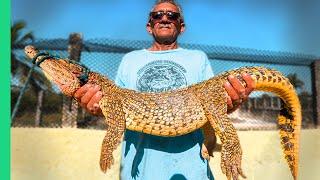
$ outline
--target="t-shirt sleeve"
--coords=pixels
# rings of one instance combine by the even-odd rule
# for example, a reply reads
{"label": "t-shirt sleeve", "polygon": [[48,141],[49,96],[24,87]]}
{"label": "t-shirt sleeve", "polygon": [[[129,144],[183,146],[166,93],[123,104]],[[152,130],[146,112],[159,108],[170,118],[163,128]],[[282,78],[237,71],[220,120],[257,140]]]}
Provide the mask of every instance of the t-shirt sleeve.
{"label": "t-shirt sleeve", "polygon": [[124,56],[121,61],[119,66],[117,72],[115,79],[115,84],[119,86],[120,87],[124,88],[126,87],[126,83],[124,82],[128,82],[125,80],[127,79],[127,75],[124,73],[125,71],[124,72],[125,68],[125,56]]}
{"label": "t-shirt sleeve", "polygon": [[204,81],[202,80],[208,80],[208,79],[213,77],[214,75],[210,62],[208,59],[207,55],[204,52],[203,54],[203,59],[204,61],[201,73],[201,76],[199,77],[203,78],[200,80]]}

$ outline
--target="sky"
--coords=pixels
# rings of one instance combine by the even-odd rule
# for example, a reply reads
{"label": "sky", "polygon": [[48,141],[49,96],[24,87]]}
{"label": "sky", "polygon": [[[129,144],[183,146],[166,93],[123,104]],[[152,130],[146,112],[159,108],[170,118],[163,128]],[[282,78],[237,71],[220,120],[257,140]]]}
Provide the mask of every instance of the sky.
{"label": "sky", "polygon": [[[281,51],[299,53],[320,56],[320,1],[314,0],[298,1],[300,0],[284,0],[280,1],[270,0],[262,0],[258,1],[250,0],[180,0],[184,15],[186,26],[186,30],[179,39],[179,42],[206,45],[216,45],[258,49],[262,50]],[[148,14],[155,0],[48,0],[47,0],[11,0],[11,22],[13,23],[19,20],[24,20],[27,24],[25,31],[32,31],[36,38],[43,38],[47,39],[56,38],[67,38],[71,32],[81,32],[85,40],[91,39],[102,38],[129,40],[152,40],[145,28]],[[311,77],[310,72],[305,73],[305,67],[297,67],[297,71],[302,72],[298,74],[302,79],[307,77],[308,90],[311,89],[310,81]],[[238,65],[242,64],[234,63],[228,66]],[[220,66],[223,70],[227,66]]]}
{"label": "sky", "polygon": [[[185,33],[180,37],[180,42],[188,43],[233,46],[238,47],[280,51],[286,51],[311,54],[320,56],[320,21],[318,20],[320,16],[320,2],[316,1],[308,0],[303,3],[294,0],[288,1],[284,0],[280,2],[272,0],[267,1],[265,0],[256,1],[248,0],[199,0],[195,1],[179,0],[183,9],[187,28]],[[12,10],[11,21],[24,20],[27,22],[27,30],[33,31],[36,37],[41,38],[67,38],[70,32],[82,32],[85,39],[102,38],[140,40],[151,40],[145,29],[146,22],[148,13],[152,6],[153,0],[77,0],[12,0],[11,6]]]}

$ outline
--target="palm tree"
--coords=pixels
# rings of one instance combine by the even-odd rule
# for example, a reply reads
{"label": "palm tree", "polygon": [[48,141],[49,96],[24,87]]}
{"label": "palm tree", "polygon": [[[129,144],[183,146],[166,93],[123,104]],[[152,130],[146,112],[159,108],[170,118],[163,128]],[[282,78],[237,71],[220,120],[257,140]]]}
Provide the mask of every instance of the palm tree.
{"label": "palm tree", "polygon": [[24,33],[24,35],[21,31],[26,27],[26,23],[23,21],[19,21],[15,23],[14,23],[11,28],[11,75],[12,75],[16,74],[18,70],[22,71],[23,75],[24,73],[25,75],[28,70],[28,68],[20,63],[19,62],[16,58],[15,54],[13,53],[13,49],[19,45],[19,44],[23,44],[31,41],[32,43],[34,40],[34,36],[32,32]]}
{"label": "palm tree", "polygon": [[304,82],[298,78],[297,74],[295,73],[291,74],[288,74],[287,77],[291,83],[294,87],[294,88],[298,89],[302,89],[304,86]]}
{"label": "palm tree", "polygon": [[[36,126],[39,126],[41,123],[41,108],[43,103],[44,91],[51,88],[51,83],[45,78],[44,78],[42,74],[36,73],[33,72],[33,68],[30,69],[30,67],[18,60],[13,50],[18,47],[29,42],[34,42],[34,36],[32,32],[25,33],[21,32],[26,28],[26,23],[23,21],[18,21],[12,25],[11,30],[11,76],[19,79],[19,84],[24,84],[25,88],[22,88],[19,96],[22,97],[26,90],[28,85],[32,91],[36,92],[38,97],[37,100],[35,123]],[[12,121],[14,120],[15,114],[20,102],[19,97],[15,107],[13,110]]]}

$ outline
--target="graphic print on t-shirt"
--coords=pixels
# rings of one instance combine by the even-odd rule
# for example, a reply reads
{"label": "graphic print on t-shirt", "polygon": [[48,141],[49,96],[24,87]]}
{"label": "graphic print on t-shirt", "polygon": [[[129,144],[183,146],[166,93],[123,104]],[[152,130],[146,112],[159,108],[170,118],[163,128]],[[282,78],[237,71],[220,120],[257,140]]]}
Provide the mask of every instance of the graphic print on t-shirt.
{"label": "graphic print on t-shirt", "polygon": [[171,90],[186,86],[187,85],[186,76],[185,78],[186,69],[180,65],[174,62],[167,60],[158,60],[147,64],[141,68],[138,72],[137,85],[136,83],[138,91],[147,92],[159,92]]}

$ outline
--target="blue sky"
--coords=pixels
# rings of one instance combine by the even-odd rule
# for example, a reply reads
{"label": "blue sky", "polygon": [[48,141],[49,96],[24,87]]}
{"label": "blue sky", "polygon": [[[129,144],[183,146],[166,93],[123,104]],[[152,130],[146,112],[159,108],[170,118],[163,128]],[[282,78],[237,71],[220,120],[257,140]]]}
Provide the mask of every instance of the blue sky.
{"label": "blue sky", "polygon": [[[178,1],[181,5],[184,11],[186,26],[186,32],[180,37],[179,41],[183,43],[187,43],[213,45],[219,45],[277,51],[286,51],[320,56],[320,1],[310,0],[306,4],[298,0],[284,0],[280,1],[270,0],[262,0],[258,1],[248,0],[195,0],[191,1],[183,0]],[[79,32],[83,33],[84,39],[105,38],[131,40],[152,40],[145,30],[145,26],[148,13],[155,1],[151,0],[61,0],[12,0],[11,5],[11,21],[23,20],[27,22],[27,26],[26,31],[33,31],[36,38],[67,38],[71,32]],[[297,67],[296,69],[302,79],[306,79],[307,89],[311,90],[310,79],[310,71],[303,75],[305,68]],[[225,68],[234,66],[231,63],[228,67],[221,66]],[[239,66],[239,63],[233,63]]]}
{"label": "blue sky", "polygon": [[[239,47],[269,50],[298,52],[317,55],[320,56],[320,24],[318,19],[320,16],[320,12],[317,11],[320,7],[319,1],[307,1],[310,3],[302,3],[294,0],[277,2],[272,0],[267,1],[263,0],[259,1],[243,0],[237,1],[227,0],[210,0],[184,1],[179,1],[183,8],[187,27],[187,29],[180,39],[181,42],[202,44],[234,46]],[[109,0],[49,0],[45,1],[39,0],[12,0],[12,22],[23,19],[28,23],[28,29],[33,31],[37,38],[67,38],[70,32],[82,32],[86,39],[103,37],[115,39],[152,40],[145,30],[145,25],[148,13],[154,1],[152,0],[121,0],[117,1]]]}

